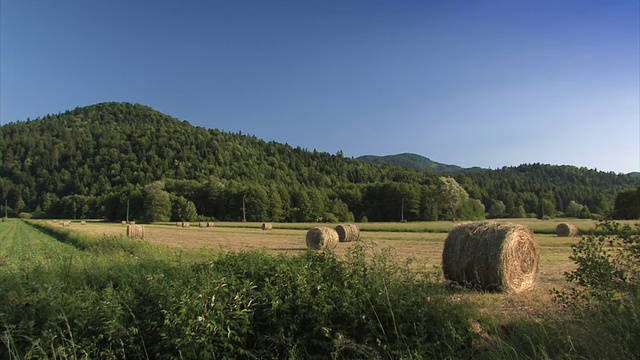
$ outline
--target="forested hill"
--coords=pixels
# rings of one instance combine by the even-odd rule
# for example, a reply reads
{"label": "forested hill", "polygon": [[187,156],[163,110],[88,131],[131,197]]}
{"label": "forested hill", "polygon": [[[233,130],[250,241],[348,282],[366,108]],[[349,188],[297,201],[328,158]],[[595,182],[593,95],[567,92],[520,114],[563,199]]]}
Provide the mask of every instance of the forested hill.
{"label": "forested hill", "polygon": [[429,171],[441,173],[458,173],[464,170],[463,168],[458,166],[439,163],[432,160],[421,155],[409,153],[383,156],[366,155],[358,157],[357,159],[363,161],[378,164],[387,164],[407,168],[411,168],[420,171]]}
{"label": "forested hill", "polygon": [[0,128],[0,196],[7,201],[10,215],[25,212],[47,217],[124,219],[127,199],[131,205],[131,218],[143,220],[241,219],[243,198],[246,204],[246,216],[249,221],[307,221],[321,218],[330,221],[368,220],[375,221],[394,221],[400,219],[403,204],[404,218],[410,220],[431,220],[445,218],[476,218],[485,214],[477,200],[488,209],[500,210],[505,207],[504,214],[519,215],[523,212],[549,216],[568,207],[572,201],[597,212],[609,210],[617,191],[638,187],[640,179],[572,167],[533,165],[454,176],[466,191],[457,205],[451,206],[457,198],[447,198],[447,183],[433,173],[365,162],[277,143],[264,141],[255,137],[196,127],[142,105],[123,103],[103,103],[37,119],[7,124]]}

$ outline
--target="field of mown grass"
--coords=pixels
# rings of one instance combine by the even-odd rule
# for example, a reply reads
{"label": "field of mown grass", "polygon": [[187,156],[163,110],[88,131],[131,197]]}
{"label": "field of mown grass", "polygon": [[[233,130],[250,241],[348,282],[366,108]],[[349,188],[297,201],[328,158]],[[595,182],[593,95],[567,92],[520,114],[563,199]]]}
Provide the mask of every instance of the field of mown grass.
{"label": "field of mown grass", "polygon": [[[362,242],[339,244],[334,253],[307,252],[304,239],[307,228],[333,224],[274,224],[274,230],[262,231],[259,223],[216,223],[213,228],[177,228],[174,223],[145,225],[146,240],[124,239],[125,225],[94,221],[73,221],[70,229],[35,221],[11,220],[0,225],[0,321],[1,357],[21,359],[30,357],[69,358],[152,358],[316,358],[613,358],[629,354],[624,350],[593,352],[594,334],[580,329],[585,324],[564,323],[565,311],[552,302],[551,289],[567,286],[563,274],[575,267],[568,257],[578,238],[559,238],[554,234],[559,221],[509,220],[533,228],[542,255],[536,289],[522,295],[475,292],[448,288],[441,279],[440,266],[443,242],[454,223],[361,223]],[[582,230],[593,228],[593,221],[572,221]]]}

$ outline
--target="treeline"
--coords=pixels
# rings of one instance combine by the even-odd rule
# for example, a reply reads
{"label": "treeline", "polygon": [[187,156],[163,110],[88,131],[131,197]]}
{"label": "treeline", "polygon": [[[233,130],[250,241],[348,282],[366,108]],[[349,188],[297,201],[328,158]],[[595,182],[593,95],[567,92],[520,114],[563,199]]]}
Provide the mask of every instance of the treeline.
{"label": "treeline", "polygon": [[2,125],[0,140],[0,196],[7,201],[9,214],[17,215],[22,212],[44,217],[124,219],[128,200],[131,218],[150,220],[159,212],[165,220],[169,203],[168,220],[190,220],[201,218],[240,220],[244,215],[248,221],[379,221],[456,219],[470,219],[491,216],[555,216],[560,212],[588,216],[610,212],[617,192],[640,186],[640,178],[572,167],[535,164],[497,170],[456,174],[455,179],[438,174],[385,165],[377,165],[343,157],[341,152],[335,155],[262,140],[252,136],[196,127],[142,105],[123,103],[103,103],[37,119]]}

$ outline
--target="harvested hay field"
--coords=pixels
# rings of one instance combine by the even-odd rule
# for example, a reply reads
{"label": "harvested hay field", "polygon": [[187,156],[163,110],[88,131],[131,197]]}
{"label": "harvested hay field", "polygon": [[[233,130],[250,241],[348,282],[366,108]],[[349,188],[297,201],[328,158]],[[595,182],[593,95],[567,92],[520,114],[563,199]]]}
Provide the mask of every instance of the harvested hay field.
{"label": "harvested hay field", "polygon": [[[205,250],[209,251],[228,250],[232,251],[253,250],[263,250],[269,253],[297,255],[307,251],[306,240],[307,230],[314,224],[275,224],[273,230],[265,231],[261,229],[262,223],[226,223],[216,227],[216,231],[201,231],[197,228],[178,228],[175,223],[145,225],[145,241],[159,245],[191,251]],[[377,228],[372,231],[364,230],[365,226],[361,226],[361,241],[339,243],[333,251],[339,256],[343,256],[360,243],[378,250],[387,249],[394,260],[402,261],[413,258],[418,263],[432,267],[437,271],[441,271],[443,250],[447,233],[439,232],[415,232],[416,224],[409,224],[409,231],[402,231],[401,224],[395,224],[392,231],[381,231]],[[567,258],[571,253],[571,245],[576,244],[579,238],[558,238],[555,233],[535,233],[534,236],[539,246],[540,254],[539,270],[536,282],[536,292],[549,290],[555,287],[559,288],[565,285],[563,273],[573,269],[573,263]],[[87,222],[87,226],[77,227],[72,230],[91,234],[100,237],[123,236],[122,227],[118,224],[98,222]],[[548,224],[547,229],[554,229],[556,224]]]}

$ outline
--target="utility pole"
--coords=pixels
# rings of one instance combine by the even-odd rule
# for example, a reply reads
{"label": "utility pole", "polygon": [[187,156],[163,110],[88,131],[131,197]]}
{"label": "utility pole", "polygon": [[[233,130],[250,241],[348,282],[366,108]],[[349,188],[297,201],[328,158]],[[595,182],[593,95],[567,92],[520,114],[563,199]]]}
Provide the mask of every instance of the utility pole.
{"label": "utility pole", "polygon": [[6,221],[8,217],[8,213],[7,210],[8,206],[7,199],[5,199],[5,212],[4,221]]}
{"label": "utility pole", "polygon": [[246,222],[246,218],[245,203],[245,197],[243,194],[242,203],[242,208],[243,218],[242,222]]}
{"label": "utility pole", "polygon": [[401,207],[401,222],[404,222],[404,198],[402,198]]}
{"label": "utility pole", "polygon": [[127,225],[129,222],[129,200],[127,200],[127,205],[126,220]]}

